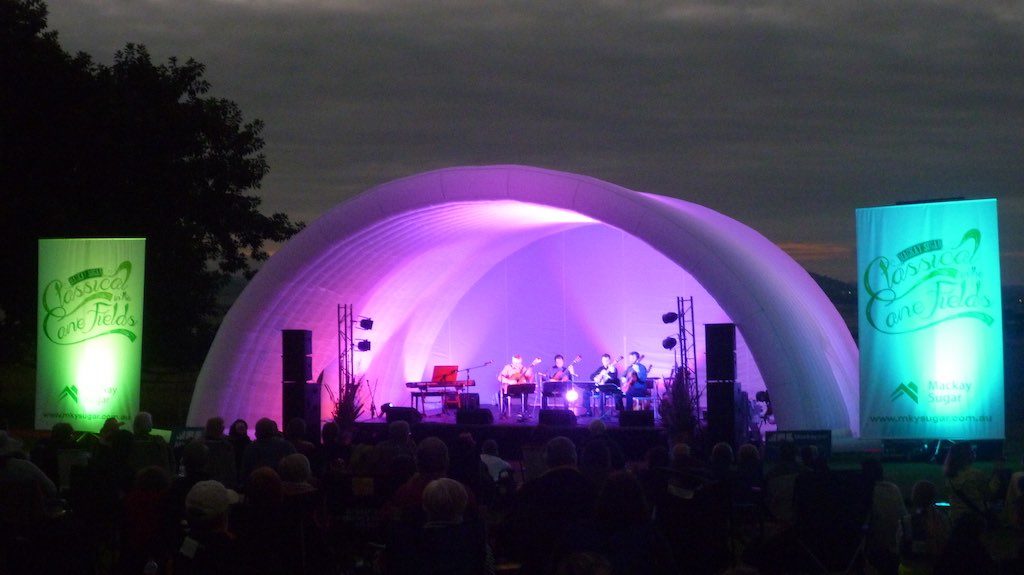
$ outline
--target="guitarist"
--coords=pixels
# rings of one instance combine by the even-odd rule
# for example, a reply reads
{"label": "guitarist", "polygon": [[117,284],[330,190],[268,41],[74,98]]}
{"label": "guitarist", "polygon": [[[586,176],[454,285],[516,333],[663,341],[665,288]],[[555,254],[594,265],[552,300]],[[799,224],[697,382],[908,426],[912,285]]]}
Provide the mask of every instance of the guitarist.
{"label": "guitarist", "polygon": [[[508,410],[508,385],[513,384],[529,383],[533,381],[533,366],[540,362],[539,358],[534,361],[530,366],[524,366],[521,354],[517,354],[512,357],[510,364],[506,364],[498,375],[498,379],[501,385],[502,411],[505,412]],[[523,394],[524,410],[525,408],[527,394]]]}
{"label": "guitarist", "polygon": [[[619,385],[618,371],[616,366],[617,362],[613,362],[611,356],[606,353],[601,356],[602,365],[591,374],[591,381],[598,386],[605,385]],[[592,416],[591,398],[593,391],[589,386],[585,386],[581,391],[581,397],[583,404],[586,408],[585,416]]]}
{"label": "guitarist", "polygon": [[554,365],[552,367],[547,381],[554,385],[550,385],[546,382],[542,391],[542,408],[547,410],[547,399],[550,397],[564,397],[565,392],[570,386],[566,384],[573,381],[578,377],[573,366],[580,361],[582,357],[578,356],[572,362],[566,365],[564,358],[560,353],[554,356]]}
{"label": "guitarist", "polygon": [[533,371],[532,366],[524,366],[521,355],[516,354],[512,358],[510,364],[506,364],[499,374],[498,378],[502,385],[503,392],[509,384],[529,383],[533,381]]}
{"label": "guitarist", "polygon": [[629,362],[624,372],[624,388],[626,400],[626,409],[631,411],[634,398],[647,395],[648,372],[647,367],[640,363],[642,356],[635,351],[631,351],[628,357]]}
{"label": "guitarist", "polygon": [[577,375],[574,368],[575,361],[567,366],[566,366],[564,358],[560,353],[554,357],[555,364],[551,370],[551,376],[549,377],[549,381],[563,382],[576,380]]}

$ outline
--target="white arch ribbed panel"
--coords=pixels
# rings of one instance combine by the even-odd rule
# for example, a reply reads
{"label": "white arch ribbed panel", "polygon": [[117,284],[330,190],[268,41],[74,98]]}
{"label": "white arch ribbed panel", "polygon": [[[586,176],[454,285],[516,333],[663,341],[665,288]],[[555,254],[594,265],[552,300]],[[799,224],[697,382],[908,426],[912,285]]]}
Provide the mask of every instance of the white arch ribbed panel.
{"label": "white arch ribbed panel", "polygon": [[637,192],[584,176],[518,166],[445,168],[381,185],[339,205],[307,227],[268,260],[226,315],[201,371],[191,404],[189,423],[195,426],[210,416],[280,417],[280,329],[314,329],[314,357],[336,356],[335,304],[349,301],[376,321],[373,352],[359,355],[360,367],[395,393],[405,381],[419,379],[440,326],[472,285],[499,261],[541,237],[580,226],[604,223],[637,237],[694,276],[738,326],[773,397],[779,429],[829,429],[848,436],[858,419],[857,350],[838,312],[809,275],[783,251],[749,227],[709,209],[677,199]]}

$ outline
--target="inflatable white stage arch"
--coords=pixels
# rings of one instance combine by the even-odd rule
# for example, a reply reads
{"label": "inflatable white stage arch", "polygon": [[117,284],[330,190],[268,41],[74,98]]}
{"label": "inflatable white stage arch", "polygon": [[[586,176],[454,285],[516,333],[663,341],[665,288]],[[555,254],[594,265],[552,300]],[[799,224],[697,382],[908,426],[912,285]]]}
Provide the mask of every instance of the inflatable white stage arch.
{"label": "inflatable white stage arch", "polygon": [[[336,206],[294,237],[266,262],[227,313],[199,375],[187,421],[200,426],[210,416],[281,419],[281,329],[313,329],[314,372],[337,370],[337,304],[352,303],[357,314],[374,318],[374,331],[361,334],[372,341],[373,350],[357,356],[359,371],[376,384],[375,403],[408,402],[404,382],[422,380],[432,364],[460,358],[464,368],[485,356],[477,342],[450,343],[469,330],[475,338],[495,337],[509,343],[517,329],[504,324],[513,316],[529,323],[530,310],[547,301],[562,302],[542,313],[559,317],[561,331],[548,339],[573,346],[572,336],[607,342],[595,345],[635,346],[626,336],[604,337],[593,324],[577,329],[569,325],[574,317],[591,314],[620,318],[619,329],[627,333],[633,316],[645,297],[625,295],[627,302],[614,302],[615,284],[595,271],[588,236],[576,236],[579,258],[590,258],[589,270],[545,284],[544,293],[519,287],[533,284],[526,266],[510,263],[496,273],[496,266],[546,240],[597,227],[611,231],[648,250],[664,261],[657,266],[684,270],[738,328],[764,386],[771,392],[779,429],[831,429],[836,436],[857,434],[858,366],[856,346],[839,313],[804,269],[774,244],[749,227],[709,209],[677,199],[633,191],[588,177],[522,166],[452,167],[382,184]],[[494,372],[473,373],[486,399],[494,384]],[[504,299],[473,291],[476,285],[502,285]],[[653,342],[675,329],[652,317]],[[451,315],[475,297],[477,307],[465,308],[459,326],[453,326]],[[638,250],[623,248],[623,254],[607,258],[611,269]],[[603,302],[602,310],[577,310],[574,301]],[[457,349],[438,355],[438,347],[473,347],[477,355]],[[689,286],[668,286],[668,294],[685,296]],[[484,318],[492,307],[505,309],[500,319]],[[664,301],[663,311],[675,310],[675,298]],[[513,351],[533,356],[518,343]],[[499,356],[493,369],[508,358]]]}

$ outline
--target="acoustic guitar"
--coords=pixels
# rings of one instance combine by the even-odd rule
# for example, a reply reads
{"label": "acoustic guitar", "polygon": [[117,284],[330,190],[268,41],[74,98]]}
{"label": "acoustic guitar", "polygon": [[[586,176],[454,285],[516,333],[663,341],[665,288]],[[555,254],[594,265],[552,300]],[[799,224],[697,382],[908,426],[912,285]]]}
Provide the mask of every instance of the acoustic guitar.
{"label": "acoustic guitar", "polygon": [[[626,376],[625,381],[622,387],[623,393],[628,393],[630,389],[634,384],[638,382],[638,376],[637,371],[630,365],[628,375]],[[640,355],[636,363],[639,364],[644,359],[645,355]]]}
{"label": "acoustic guitar", "polygon": [[593,379],[594,383],[600,386],[608,382],[611,378],[610,370],[616,366],[625,356],[620,356],[608,365],[609,366],[602,369]]}
{"label": "acoustic guitar", "polygon": [[558,382],[570,380],[568,373],[569,368],[579,363],[582,359],[582,355],[577,355],[571,363],[559,369],[550,376],[548,380]]}

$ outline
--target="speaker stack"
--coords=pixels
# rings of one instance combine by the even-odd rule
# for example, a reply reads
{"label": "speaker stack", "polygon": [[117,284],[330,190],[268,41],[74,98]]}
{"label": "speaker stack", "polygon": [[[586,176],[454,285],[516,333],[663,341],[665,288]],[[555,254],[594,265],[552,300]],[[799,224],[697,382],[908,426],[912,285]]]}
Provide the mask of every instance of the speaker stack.
{"label": "speaker stack", "polygon": [[745,402],[739,385],[736,381],[736,328],[734,323],[724,324],[705,324],[707,400],[707,431],[711,443],[726,442],[735,448],[746,441]]}
{"label": "speaker stack", "polygon": [[321,385],[312,382],[312,334],[310,330],[289,330],[282,330],[282,429],[292,419],[296,417],[302,418],[306,423],[307,437],[310,441],[318,442],[320,433],[320,413]]}
{"label": "speaker stack", "polygon": [[736,381],[736,331],[735,324],[729,323],[725,324],[705,324],[706,366],[706,381]]}

